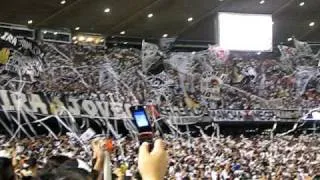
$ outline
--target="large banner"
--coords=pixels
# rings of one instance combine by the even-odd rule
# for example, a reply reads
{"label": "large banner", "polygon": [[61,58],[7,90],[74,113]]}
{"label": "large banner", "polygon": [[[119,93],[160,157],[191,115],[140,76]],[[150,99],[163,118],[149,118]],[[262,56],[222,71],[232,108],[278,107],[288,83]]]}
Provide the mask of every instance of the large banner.
{"label": "large banner", "polygon": [[28,94],[6,91],[8,90],[0,90],[0,97],[1,103],[0,103],[2,111],[11,112],[16,112],[18,108],[22,111],[39,115],[59,114],[59,109],[64,107],[75,117],[101,118],[126,119],[131,118],[130,111],[129,109],[131,105],[126,103],[114,102],[97,101],[89,100],[83,100],[74,98],[59,96],[54,96],[44,93],[32,94]]}
{"label": "large banner", "polygon": [[[60,95],[59,94],[53,95],[49,93],[26,94],[4,90],[0,90],[0,105],[2,111],[11,112],[16,112],[18,109],[25,112],[43,116],[47,116],[51,114],[58,114],[62,107],[65,107],[74,117],[99,118],[118,119],[120,120],[131,119],[130,107],[131,103],[116,102],[110,101],[88,100]],[[242,121],[298,121],[308,110],[303,111],[301,110],[279,110],[275,109],[263,110],[209,110],[200,107],[191,109],[189,108],[174,106],[161,106],[158,108],[154,108],[152,114],[156,114],[156,118],[162,118],[170,120],[175,124],[189,124],[201,122],[216,121],[235,121],[233,122]],[[63,116],[68,114],[62,114]]]}
{"label": "large banner", "polygon": [[304,114],[308,112],[308,110],[286,109],[263,109],[261,110],[209,110],[209,116],[212,117],[213,121],[217,122],[230,121],[234,122],[243,121],[267,122],[295,122],[301,119],[301,118]]}
{"label": "large banner", "polygon": [[0,33],[0,65],[2,71],[6,71],[23,75],[28,75],[32,80],[34,76],[39,76],[42,71],[44,62],[43,57],[44,59],[44,54],[41,49],[36,42],[34,42],[26,38],[18,38],[9,32],[5,31]]}
{"label": "large banner", "polygon": [[[50,93],[36,93],[28,94],[8,91],[6,90],[0,90],[0,106],[2,111],[9,112],[17,112],[18,109],[24,112],[36,114],[36,115],[47,116],[53,114],[59,114],[59,112],[64,106],[74,117],[99,118],[103,118],[124,120],[132,118],[130,111],[131,104],[127,103],[110,101],[90,100],[81,99],[54,93],[54,95]],[[206,114],[203,108],[190,109],[181,107],[171,106],[163,106],[159,108],[155,107],[149,115],[156,114],[156,118],[163,118],[172,120],[176,124],[187,124],[200,122]],[[66,113],[61,116],[67,116]]]}

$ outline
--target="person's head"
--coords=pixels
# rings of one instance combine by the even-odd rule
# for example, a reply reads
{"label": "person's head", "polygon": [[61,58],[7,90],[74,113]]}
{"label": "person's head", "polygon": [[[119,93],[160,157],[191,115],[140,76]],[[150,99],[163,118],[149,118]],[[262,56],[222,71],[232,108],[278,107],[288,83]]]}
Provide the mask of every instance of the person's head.
{"label": "person's head", "polygon": [[92,170],[89,166],[88,164],[81,160],[77,159],[71,159],[66,161],[58,168],[65,169],[78,169],[85,170],[82,172],[87,172],[89,174]]}
{"label": "person's head", "polygon": [[14,180],[15,178],[14,169],[13,171],[12,163],[11,159],[2,157],[0,157],[0,180]]}
{"label": "person's head", "polygon": [[62,180],[60,179],[67,180],[92,180],[91,175],[90,177],[89,173],[84,170],[76,168],[64,169],[66,168],[58,168],[51,171],[52,172],[47,172],[43,174],[42,174],[36,179],[41,180]]}
{"label": "person's head", "polygon": [[37,159],[33,157],[31,158],[30,158],[26,161],[26,165],[27,163],[30,169],[34,169],[37,168]]}
{"label": "person's head", "polygon": [[65,162],[69,160],[70,160],[70,158],[65,156],[53,156],[49,158],[48,158],[46,163],[43,169],[44,169],[44,171],[48,172],[52,170],[57,168]]}

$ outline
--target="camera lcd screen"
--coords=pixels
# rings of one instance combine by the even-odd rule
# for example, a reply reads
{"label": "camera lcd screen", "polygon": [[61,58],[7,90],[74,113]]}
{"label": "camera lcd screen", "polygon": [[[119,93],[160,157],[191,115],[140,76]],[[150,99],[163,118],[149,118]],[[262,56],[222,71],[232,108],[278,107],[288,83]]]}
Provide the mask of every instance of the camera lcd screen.
{"label": "camera lcd screen", "polygon": [[149,126],[149,124],[148,120],[144,111],[140,110],[134,112],[134,117],[136,121],[138,127],[145,127]]}

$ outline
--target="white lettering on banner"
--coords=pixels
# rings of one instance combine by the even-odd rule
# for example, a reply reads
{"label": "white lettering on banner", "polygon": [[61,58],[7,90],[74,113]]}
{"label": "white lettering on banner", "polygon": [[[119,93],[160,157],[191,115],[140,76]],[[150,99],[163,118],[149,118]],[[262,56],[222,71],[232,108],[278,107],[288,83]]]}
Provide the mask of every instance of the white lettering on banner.
{"label": "white lettering on banner", "polygon": [[23,48],[28,50],[32,50],[32,43],[29,42],[23,39],[22,39],[20,40],[19,41],[19,42]]}
{"label": "white lettering on banner", "polygon": [[25,50],[26,50],[30,51],[33,56],[37,56],[37,57],[42,59],[44,57],[44,53],[42,53],[41,49],[35,44],[32,43],[34,42],[27,40],[29,39],[19,39],[12,34],[8,32],[4,32],[4,33],[0,38],[1,40],[6,41],[13,45],[19,52]]}
{"label": "white lettering on banner", "polygon": [[38,111],[39,109],[41,114],[48,114],[48,110],[47,105],[43,102],[38,94],[31,94],[30,97],[30,104],[32,104],[32,108],[33,112],[34,112],[40,112]]}
{"label": "white lettering on banner", "polygon": [[276,121],[280,120],[289,121],[295,121],[305,113],[298,110],[209,110],[209,116],[211,117],[216,121],[239,121],[250,120],[248,119],[255,121]]}
{"label": "white lettering on banner", "polygon": [[97,101],[96,104],[100,113],[101,116],[104,117],[109,117],[110,115],[109,109],[109,105],[108,102],[105,102]]}
{"label": "white lettering on banner", "polygon": [[[131,117],[130,113],[130,109],[131,105],[126,103],[126,104],[119,102],[110,103],[110,107],[108,102],[97,101],[87,100],[82,100],[71,98],[67,98],[63,100],[58,98],[62,103],[57,106],[66,106],[70,113],[75,116],[88,115],[93,118],[109,117],[113,116],[113,118],[121,119]],[[12,93],[9,91],[4,90],[0,90],[0,98],[1,102],[0,105],[3,110],[8,111],[13,111],[17,110],[18,104],[19,103],[20,110],[27,112],[32,112],[44,115],[48,115],[50,113],[49,108],[53,102],[52,102],[47,98],[43,98],[38,94],[28,94],[28,95],[21,93],[16,92]],[[110,114],[110,110],[112,111],[113,115]],[[67,113],[62,114],[67,116]],[[46,96],[46,94],[43,95]]]}
{"label": "white lettering on banner", "polygon": [[132,117],[130,109],[131,105],[132,104],[125,103],[124,105],[124,109],[127,116],[128,117],[132,118],[130,117]]}
{"label": "white lettering on banner", "polygon": [[12,35],[9,35],[8,40],[9,42],[15,46],[16,46],[17,42],[17,38]]}
{"label": "white lettering on banner", "polygon": [[12,106],[12,103],[11,105],[10,100],[8,96],[8,92],[7,94],[8,91],[4,90],[0,90],[0,96],[2,103],[1,105],[3,110],[10,111],[14,110],[14,106]]}
{"label": "white lettering on banner", "polygon": [[76,99],[71,98],[69,99],[68,100],[66,105],[67,107],[69,112],[74,115],[80,115],[81,113],[80,107],[78,103],[78,100]]}
{"label": "white lettering on banner", "polygon": [[3,39],[4,41],[9,34],[8,32],[5,32],[1,37],[2,41]]}
{"label": "white lettering on banner", "polygon": [[182,117],[203,116],[205,113],[203,108],[199,108],[189,109],[181,107],[175,106],[163,106],[161,107],[160,108],[160,114],[166,116],[177,116]]}
{"label": "white lettering on banner", "polygon": [[94,117],[98,116],[98,111],[94,103],[92,102],[94,101],[88,100],[84,100],[82,103],[82,107],[86,113],[87,113],[91,116]]}
{"label": "white lettering on banner", "polygon": [[34,46],[33,46],[32,42],[27,41],[29,40],[23,39],[19,39],[19,42],[22,48],[23,48],[30,51],[33,55],[36,55],[40,57],[40,58],[44,58],[43,57],[44,54],[42,54],[40,49],[38,48],[40,47]]}
{"label": "white lettering on banner", "polygon": [[112,102],[111,104],[110,102],[111,110],[112,112],[114,117],[119,117],[117,118],[126,117],[126,115],[123,109],[123,104],[121,103],[116,102]]}
{"label": "white lettering on banner", "polygon": [[184,116],[188,114],[186,113],[184,108],[180,108],[176,106],[175,106],[171,109],[173,109],[173,112],[177,113],[177,116],[181,115]]}
{"label": "white lettering on banner", "polygon": [[7,32],[5,32],[3,36],[1,38],[2,40],[7,41],[11,44],[15,46],[17,45],[17,41],[18,41],[16,37],[15,37],[11,34]]}
{"label": "white lettering on banner", "polygon": [[[26,112],[32,112],[44,115],[48,115],[50,113],[49,109],[50,105],[54,104],[54,99],[58,99],[60,103],[56,103],[58,108],[65,105],[71,114],[78,117],[85,116],[90,116],[90,118],[107,118],[124,119],[131,118],[130,103],[96,101],[88,100],[82,100],[71,98],[60,99],[56,97],[51,100],[53,101],[48,100],[51,98],[45,98],[46,94],[41,95],[37,94],[27,94],[16,92],[12,92],[4,90],[0,90],[0,105],[2,110],[7,111],[17,111],[19,106],[20,110]],[[175,123],[187,124],[190,123],[203,121],[203,118],[210,118],[216,121],[242,121],[246,120],[257,121],[277,121],[281,120],[286,121],[291,121],[296,120],[309,111],[305,112],[300,110],[279,110],[275,109],[257,110],[207,110],[203,107],[191,109],[181,106],[160,106],[160,113],[162,117],[166,116],[171,117],[179,117],[179,122]],[[67,116],[67,113],[62,114]]]}
{"label": "white lettering on banner", "polygon": [[15,110],[18,110],[19,107],[19,110],[23,110],[24,111],[29,112],[33,111],[26,105],[27,100],[26,95],[22,93],[16,93],[18,92],[10,94],[10,97],[15,108]]}

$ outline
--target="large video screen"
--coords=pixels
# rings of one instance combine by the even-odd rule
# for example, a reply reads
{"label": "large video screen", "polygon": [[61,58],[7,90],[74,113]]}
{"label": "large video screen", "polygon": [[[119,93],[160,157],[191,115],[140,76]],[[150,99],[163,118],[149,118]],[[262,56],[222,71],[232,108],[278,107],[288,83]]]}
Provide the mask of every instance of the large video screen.
{"label": "large video screen", "polygon": [[251,14],[231,13],[219,12],[218,15],[218,37],[219,45],[223,48],[231,50],[240,51],[272,51],[273,45],[273,29],[272,14]]}

